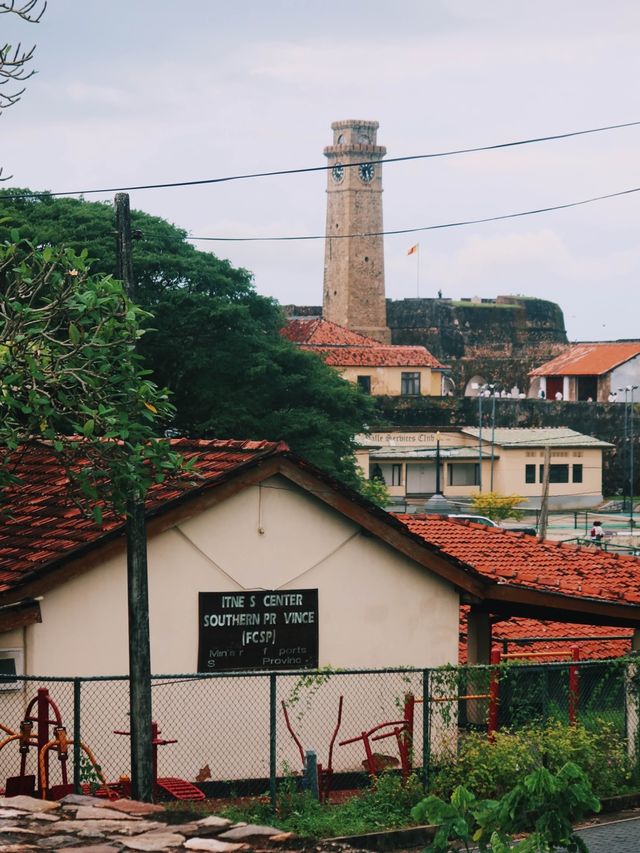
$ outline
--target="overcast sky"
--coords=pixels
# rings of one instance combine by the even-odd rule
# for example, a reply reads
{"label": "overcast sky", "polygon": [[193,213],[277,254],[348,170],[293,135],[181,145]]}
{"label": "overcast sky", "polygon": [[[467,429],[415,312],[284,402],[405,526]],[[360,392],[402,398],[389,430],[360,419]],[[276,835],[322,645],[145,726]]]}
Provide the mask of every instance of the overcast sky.
{"label": "overcast sky", "polygon": [[[379,120],[378,140],[392,157],[489,144],[640,120],[640,2],[631,0],[349,0],[52,0],[37,27],[0,15],[0,41],[37,43],[36,69],[22,101],[0,117],[0,159],[15,186],[62,191],[217,177],[247,172],[324,165],[323,147],[331,142],[331,121],[350,118]],[[387,297],[402,298],[417,295],[416,261],[407,249],[420,242],[420,295],[458,298],[515,293],[555,300],[563,307],[570,340],[640,337],[640,197],[639,193],[576,208],[520,219],[385,238]],[[640,126],[553,142],[498,151],[386,165],[383,176],[385,229],[396,230],[503,214],[570,202],[639,186]],[[322,172],[208,186],[131,192],[132,206],[169,219],[195,236],[242,237],[324,234],[326,176]],[[196,244],[253,271],[258,291],[286,303],[321,304],[324,241]]]}

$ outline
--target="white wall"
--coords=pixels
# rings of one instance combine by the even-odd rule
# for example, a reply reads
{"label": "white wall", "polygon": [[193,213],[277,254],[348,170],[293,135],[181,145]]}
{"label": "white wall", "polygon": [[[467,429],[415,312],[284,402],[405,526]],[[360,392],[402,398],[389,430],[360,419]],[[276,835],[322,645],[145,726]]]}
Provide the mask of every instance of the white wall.
{"label": "white wall", "polygon": [[[359,668],[404,666],[431,667],[458,661],[458,594],[453,588],[372,536],[363,535],[358,526],[282,477],[272,477],[260,487],[250,487],[225,502],[158,535],[149,543],[149,576],[153,673],[194,673],[198,663],[198,592],[280,588],[319,590],[319,664],[336,668]],[[160,773],[194,780],[200,768],[209,763],[214,780],[269,775],[269,678],[256,676],[234,679],[223,677],[191,683],[176,679],[153,686],[153,713],[166,737],[180,742],[160,749]],[[26,674],[79,676],[125,674],[128,668],[126,565],[124,553],[47,593],[41,603],[42,623],[0,637],[0,647],[26,646]],[[402,695],[411,687],[419,693],[420,677],[402,673],[383,676],[336,676],[319,690],[306,689],[292,714],[306,746],[317,748],[322,762],[335,722],[339,694],[346,698],[341,738],[349,737],[386,719],[399,718]],[[127,681],[98,681],[82,685],[82,734],[111,781],[129,770],[129,739],[114,734],[114,729],[129,729]],[[0,698],[0,721],[18,727],[26,702],[35,694],[38,683]],[[278,769],[283,761],[297,768],[297,753],[286,730],[278,700]],[[72,686],[57,683],[49,685],[71,734],[73,719]],[[336,748],[335,769],[361,769],[362,746]],[[17,749],[10,745],[0,756],[0,776],[12,775],[20,764]],[[278,699],[289,699],[300,677],[278,675]],[[392,740],[379,743],[381,752],[397,754]]]}
{"label": "white wall", "polygon": [[[197,665],[199,591],[237,591],[245,589],[319,588],[319,664],[340,667],[370,667],[405,665],[430,666],[457,661],[458,597],[453,588],[373,537],[364,537],[357,525],[281,477],[274,477],[260,486],[251,487],[214,508],[160,534],[149,543],[149,574],[152,669],[155,673],[194,672]],[[42,623],[27,628],[27,672],[42,675],[104,675],[128,672],[126,574],[124,553],[47,593],[41,603]]]}

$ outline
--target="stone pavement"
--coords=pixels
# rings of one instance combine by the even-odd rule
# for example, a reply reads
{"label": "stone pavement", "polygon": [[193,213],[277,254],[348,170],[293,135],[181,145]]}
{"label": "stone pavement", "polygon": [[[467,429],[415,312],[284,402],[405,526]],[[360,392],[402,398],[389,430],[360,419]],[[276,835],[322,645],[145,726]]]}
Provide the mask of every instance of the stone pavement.
{"label": "stone pavement", "polygon": [[0,798],[0,853],[20,853],[33,850],[68,851],[75,853],[120,853],[124,851],[211,851],[219,853],[280,848],[291,846],[292,835],[276,828],[246,824],[233,824],[227,820],[213,815],[181,824],[171,823],[172,814],[161,806],[126,800],[110,801],[86,796],[70,795],[57,803],[23,796]]}
{"label": "stone pavement", "polygon": [[590,853],[640,853],[640,817],[628,819],[601,824],[580,830],[578,834],[583,838],[588,847]]}

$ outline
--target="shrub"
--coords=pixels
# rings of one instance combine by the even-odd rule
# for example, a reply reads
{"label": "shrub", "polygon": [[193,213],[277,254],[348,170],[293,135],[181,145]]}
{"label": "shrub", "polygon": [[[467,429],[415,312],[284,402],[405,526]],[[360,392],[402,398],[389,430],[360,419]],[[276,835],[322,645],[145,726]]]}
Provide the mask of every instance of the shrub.
{"label": "shrub", "polygon": [[523,497],[514,494],[510,495],[501,495],[495,492],[484,492],[474,495],[472,502],[472,507],[474,512],[488,517],[495,521],[499,521],[508,518],[513,518],[517,520],[522,518],[522,512],[515,508],[524,501]]}
{"label": "shrub", "polygon": [[494,742],[490,742],[483,733],[470,733],[461,739],[458,755],[434,767],[429,788],[439,796],[448,796],[457,785],[465,784],[480,797],[500,797],[525,775],[542,766],[556,773],[566,762],[575,763],[592,781],[595,793],[601,796],[609,796],[630,788],[633,782],[632,768],[627,753],[625,740],[610,722],[596,719],[593,730],[582,725],[569,725],[552,721],[543,726],[534,725],[515,731],[503,730],[496,733]]}
{"label": "shrub", "polygon": [[[559,848],[586,853],[586,844],[573,832],[573,823],[591,812],[600,810],[600,803],[593,794],[588,778],[576,765],[567,762],[555,775],[543,766],[529,774],[499,800],[478,800],[470,790],[463,786],[456,787],[448,803],[432,795],[421,801],[412,811],[412,817],[418,821],[436,823],[439,828],[428,850],[434,853],[456,853],[463,847],[468,851],[477,844],[480,850],[502,853],[519,850],[524,853],[548,853]],[[524,840],[514,841],[514,837],[526,833]]]}

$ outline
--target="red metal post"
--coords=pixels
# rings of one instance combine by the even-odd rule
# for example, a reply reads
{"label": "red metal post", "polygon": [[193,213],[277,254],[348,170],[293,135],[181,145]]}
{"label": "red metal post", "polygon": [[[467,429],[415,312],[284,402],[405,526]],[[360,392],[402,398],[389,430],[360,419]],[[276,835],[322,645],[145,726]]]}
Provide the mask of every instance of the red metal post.
{"label": "red metal post", "polygon": [[501,661],[501,651],[499,647],[493,647],[491,651],[491,656],[490,660],[491,666],[489,692],[489,704],[487,726],[488,736],[490,740],[494,740],[494,733],[498,730],[499,720],[498,712],[499,708],[499,674],[498,667]]}
{"label": "red metal post", "polygon": [[[37,740],[38,760],[42,753],[43,749],[49,741],[49,697],[47,688],[39,688],[37,691]],[[44,752],[44,779],[49,780],[49,752]],[[40,797],[44,798],[46,794],[42,791],[40,783],[40,774],[37,773],[36,778],[38,779],[37,788]]]}
{"label": "red metal post", "polygon": [[[575,725],[577,721],[577,714],[579,702],[579,671],[578,667],[573,665],[569,667],[569,721],[571,725]],[[575,645],[572,649],[572,659],[575,663],[580,660],[580,648]]]}
{"label": "red metal post", "polygon": [[410,769],[412,765],[413,751],[414,729],[415,705],[415,698],[413,693],[409,692],[405,694],[404,711],[404,719],[407,723],[404,732],[405,754]]}

